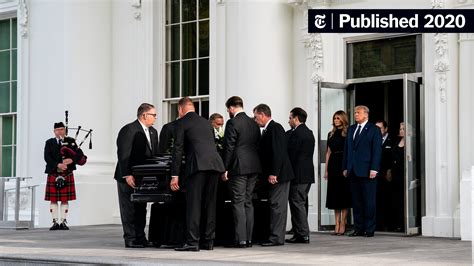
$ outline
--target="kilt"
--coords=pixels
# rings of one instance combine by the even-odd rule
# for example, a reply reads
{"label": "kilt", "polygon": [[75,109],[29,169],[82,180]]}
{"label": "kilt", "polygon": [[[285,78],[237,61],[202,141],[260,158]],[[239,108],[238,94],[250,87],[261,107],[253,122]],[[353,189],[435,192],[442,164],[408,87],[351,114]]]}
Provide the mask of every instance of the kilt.
{"label": "kilt", "polygon": [[57,188],[55,180],[58,175],[56,174],[48,174],[47,179],[45,198],[46,201],[57,202],[59,201],[64,202],[74,200],[76,199],[75,185],[74,181],[74,177],[73,172],[65,177],[65,186],[61,188]]}

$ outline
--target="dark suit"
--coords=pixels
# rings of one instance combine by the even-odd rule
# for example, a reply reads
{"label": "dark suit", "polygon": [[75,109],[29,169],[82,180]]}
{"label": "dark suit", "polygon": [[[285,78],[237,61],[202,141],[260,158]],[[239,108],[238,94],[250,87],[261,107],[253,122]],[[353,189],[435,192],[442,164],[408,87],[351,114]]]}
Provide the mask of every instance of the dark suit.
{"label": "dark suit", "polygon": [[343,161],[343,169],[346,170],[350,179],[353,206],[354,220],[354,229],[358,232],[365,232],[370,234],[375,231],[376,223],[376,194],[377,182],[376,178],[370,179],[370,170],[379,171],[381,159],[382,147],[382,141],[380,129],[368,121],[359,135],[354,138],[353,137],[357,129],[358,124],[351,125],[348,130],[348,134],[345,143]]}
{"label": "dark suit", "polygon": [[174,135],[175,125],[177,121],[177,120],[164,124],[160,132],[159,138],[159,142],[158,153],[171,153],[172,148],[174,143]]}
{"label": "dark suit", "polygon": [[282,245],[284,244],[285,236],[287,213],[287,208],[290,182],[294,177],[293,172],[287,151],[287,142],[284,129],[280,124],[272,120],[268,123],[267,127],[263,132],[259,149],[259,154],[262,166],[262,172],[263,182],[267,182],[269,175],[276,175],[278,183],[269,186],[269,199],[271,212],[270,217],[270,236],[269,241],[273,243]]}
{"label": "dark suit", "polygon": [[[127,184],[124,177],[132,174],[132,167],[136,165],[145,164],[147,157],[151,157],[158,149],[158,135],[156,130],[152,127],[149,128],[151,144],[148,141],[143,128],[138,120],[124,126],[119,132],[117,139],[117,150],[118,162],[116,168],[114,177],[117,181],[120,210],[122,223],[124,234],[123,236],[125,241],[134,241],[138,243],[146,240],[144,230],[146,223],[146,203],[132,203],[129,196],[133,193],[133,188]],[[139,184],[140,180],[136,178],[135,184]]]}
{"label": "dark suit", "polygon": [[390,193],[390,182],[388,182],[386,178],[387,170],[391,169],[392,161],[392,147],[393,143],[391,138],[388,134],[386,138],[382,145],[382,154],[380,167],[380,171],[378,175],[377,186],[377,197],[376,210],[377,230],[385,230],[390,223],[389,218],[391,209],[389,193]]}
{"label": "dark suit", "polygon": [[292,226],[294,233],[296,237],[304,237],[309,236],[309,227],[307,217],[307,210],[305,206],[311,184],[315,182],[314,166],[313,161],[313,157],[315,145],[315,139],[312,131],[304,124],[301,124],[294,129],[287,132],[288,138],[288,153],[289,157],[295,177],[291,182],[290,187],[289,198]]}
{"label": "dark suit", "polygon": [[224,148],[223,155],[225,168],[228,172],[233,210],[235,230],[235,242],[251,241],[253,232],[254,212],[252,200],[253,191],[255,186],[256,178],[261,171],[261,167],[258,152],[258,145],[260,138],[260,129],[254,120],[247,116],[244,112],[240,112],[233,118],[227,121],[224,136]]}
{"label": "dark suit", "polygon": [[182,157],[185,154],[186,162],[184,174],[186,179],[186,217],[187,233],[186,237],[188,245],[198,246],[200,239],[200,222],[202,217],[205,222],[204,237],[204,241],[212,241],[215,236],[215,221],[216,201],[217,183],[220,173],[224,173],[224,168],[222,160],[217,152],[214,140],[214,132],[209,122],[194,112],[189,112],[178,120],[175,125],[175,138],[172,156],[172,176],[178,176],[181,165]]}

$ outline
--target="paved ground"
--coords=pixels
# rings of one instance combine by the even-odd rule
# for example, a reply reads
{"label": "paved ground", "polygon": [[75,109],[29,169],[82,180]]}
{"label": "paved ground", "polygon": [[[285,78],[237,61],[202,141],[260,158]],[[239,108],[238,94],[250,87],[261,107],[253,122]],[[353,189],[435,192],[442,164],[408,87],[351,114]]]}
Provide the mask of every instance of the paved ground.
{"label": "paved ground", "polygon": [[40,229],[20,231],[0,230],[0,265],[96,264],[149,265],[179,265],[184,264],[217,265],[240,265],[251,264],[274,265],[380,265],[472,265],[472,256],[471,243],[454,239],[418,237],[405,237],[381,235],[371,238],[336,236],[321,233],[311,234],[311,244],[290,244],[274,248],[266,248],[258,246],[248,249],[237,249],[218,247],[213,251],[189,252],[178,252],[168,249],[147,248],[143,249],[127,249],[123,247],[121,226],[116,225],[72,227],[70,231],[49,231],[45,229]]}

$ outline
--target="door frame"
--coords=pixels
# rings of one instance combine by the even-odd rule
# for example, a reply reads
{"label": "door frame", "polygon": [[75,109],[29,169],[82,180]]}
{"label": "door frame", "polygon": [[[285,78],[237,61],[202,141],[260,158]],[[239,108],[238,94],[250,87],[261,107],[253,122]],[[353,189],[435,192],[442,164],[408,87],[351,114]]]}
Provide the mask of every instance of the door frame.
{"label": "door frame", "polygon": [[[403,100],[404,120],[406,120],[408,110],[406,105],[407,99],[406,91],[407,89],[407,82],[411,81],[419,84],[419,114],[420,120],[419,133],[420,151],[419,162],[421,186],[420,192],[421,204],[420,217],[425,214],[425,161],[424,154],[425,148],[424,115],[424,88],[422,80],[424,73],[419,72],[415,73],[410,73],[380,76],[360,78],[350,79],[346,79],[344,83],[328,82],[318,82],[317,92],[318,98],[318,114],[319,118],[318,135],[318,179],[318,231],[324,231],[331,230],[333,226],[321,225],[321,215],[322,211],[321,202],[321,183],[322,179],[321,170],[321,153],[320,149],[321,139],[321,88],[334,89],[341,89],[346,90],[345,97],[346,113],[352,114],[351,110],[355,107],[355,92],[351,90],[350,85],[353,84],[382,81],[398,80],[402,80],[404,88],[403,89],[404,93]],[[404,234],[408,235],[421,234],[421,227],[409,228],[407,221],[406,221]],[[404,211],[406,220],[408,219],[408,192],[405,188],[404,195],[405,193]],[[385,232],[388,234],[400,234],[398,233]],[[408,178],[405,172],[405,179]],[[351,122],[353,118],[349,117]]]}

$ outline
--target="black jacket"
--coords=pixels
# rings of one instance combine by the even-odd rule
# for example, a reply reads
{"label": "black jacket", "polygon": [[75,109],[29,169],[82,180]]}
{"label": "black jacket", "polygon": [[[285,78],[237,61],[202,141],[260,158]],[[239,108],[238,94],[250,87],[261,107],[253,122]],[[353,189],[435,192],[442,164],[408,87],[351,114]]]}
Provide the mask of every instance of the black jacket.
{"label": "black jacket", "polygon": [[224,150],[223,155],[225,168],[231,176],[254,174],[261,172],[260,160],[258,154],[258,146],[260,138],[260,129],[254,120],[249,117],[243,112],[239,113],[233,118],[227,121],[224,136]]}
{"label": "black jacket", "polygon": [[296,129],[287,131],[288,137],[288,153],[291,163],[295,178],[292,182],[299,184],[307,184],[315,182],[315,175],[314,170],[313,157],[315,145],[315,139],[312,131],[304,124],[300,124]]}
{"label": "black jacket", "polygon": [[117,152],[118,160],[114,176],[117,181],[124,181],[123,177],[132,174],[132,167],[136,165],[145,164],[147,158],[157,154],[158,150],[158,134],[155,128],[149,127],[151,146],[149,144],[144,131],[139,121],[135,119],[135,121],[124,126],[119,132],[116,143],[117,143]]}
{"label": "black jacket", "polygon": [[293,172],[287,151],[287,142],[284,129],[280,124],[272,120],[262,134],[259,150],[259,154],[262,166],[263,178],[267,179],[269,175],[273,175],[277,176],[277,181],[281,183],[292,180],[294,176]]}
{"label": "black jacket", "polygon": [[178,176],[182,161],[182,156],[185,155],[186,162],[185,169],[185,176],[189,176],[201,171],[216,171],[221,173],[225,172],[222,160],[217,151],[214,140],[214,133],[211,124],[205,119],[194,112],[188,112],[187,114],[178,120],[175,125],[175,136],[174,145],[172,153],[172,166],[171,171],[173,176]]}
{"label": "black jacket", "polygon": [[160,132],[159,141],[159,145],[158,152],[161,153],[171,153],[172,148],[174,144],[174,137],[175,125],[177,121],[177,120],[164,124]]}
{"label": "black jacket", "polygon": [[[58,163],[62,163],[63,159],[60,153],[60,149],[61,147],[58,143],[57,139],[55,138],[50,138],[45,142],[44,155],[44,159],[46,163],[45,172],[45,173],[50,174],[56,173]],[[73,171],[71,170],[76,170],[76,164],[74,161],[73,163],[68,165],[68,170]],[[74,139],[66,137],[65,140],[73,141],[75,143]]]}

